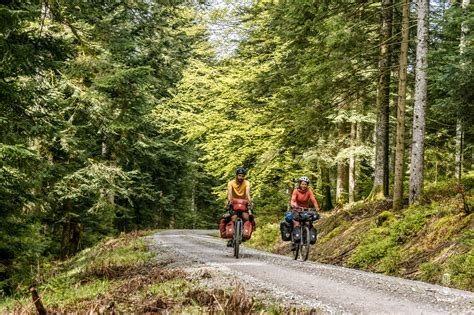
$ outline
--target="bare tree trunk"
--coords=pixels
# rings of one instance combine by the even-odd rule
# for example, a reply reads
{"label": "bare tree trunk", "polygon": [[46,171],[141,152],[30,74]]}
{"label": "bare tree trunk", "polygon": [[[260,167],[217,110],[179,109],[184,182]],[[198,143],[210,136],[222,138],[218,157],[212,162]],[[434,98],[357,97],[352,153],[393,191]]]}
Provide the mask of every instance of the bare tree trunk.
{"label": "bare tree trunk", "polygon": [[371,195],[371,199],[383,199],[388,191],[387,183],[388,175],[388,137],[389,107],[390,70],[391,62],[390,64],[391,57],[390,40],[392,32],[392,13],[393,11],[392,0],[382,0],[382,16],[381,39],[379,62],[379,78],[377,92],[377,113],[376,132],[375,155],[375,165],[374,184]]}
{"label": "bare tree trunk", "polygon": [[423,190],[424,145],[425,127],[425,114],[427,95],[427,80],[426,76],[427,66],[428,38],[428,26],[429,0],[418,0],[417,35],[416,62],[415,93],[415,102],[413,114],[413,132],[411,156],[410,181],[410,188],[409,199],[410,205],[420,200]]}
{"label": "bare tree trunk", "polygon": [[[350,204],[354,202],[355,200],[355,180],[356,182],[355,173],[355,162],[356,158],[354,153],[351,153],[351,155],[349,161],[349,169],[348,188],[349,202]],[[354,147],[356,143],[357,139],[356,140],[357,132],[357,123],[353,122],[351,124],[351,143],[352,147]]]}
{"label": "bare tree trunk", "polygon": [[456,128],[455,149],[455,178],[460,181],[462,174],[463,152],[463,136],[462,123],[460,119],[458,119],[456,124]]}
{"label": "bare tree trunk", "polygon": [[403,7],[402,10],[402,38],[400,51],[399,68],[399,82],[398,89],[397,112],[397,128],[396,141],[395,164],[393,196],[393,208],[396,210],[401,209],[403,201],[403,190],[404,168],[404,158],[405,124],[405,113],[407,69],[408,52],[409,34],[409,14],[410,0],[402,0]]}
{"label": "bare tree trunk", "polygon": [[[337,163],[336,189],[336,204],[340,205],[345,203],[347,200],[347,189],[348,173],[348,169],[347,160],[346,159],[342,160],[339,160]],[[346,131],[346,122],[340,122],[338,128],[338,135],[341,147],[346,147],[345,141]]]}
{"label": "bare tree trunk", "polygon": [[192,224],[193,229],[196,229],[197,218],[198,218],[196,211],[195,198],[195,185],[194,180],[192,184],[191,201],[191,212],[193,215],[193,226]]}
{"label": "bare tree trunk", "polygon": [[[463,139],[464,135],[463,124],[462,119],[458,118],[456,126],[456,137],[455,142],[456,140],[455,163],[455,175],[456,179],[460,180],[462,175],[463,169],[463,149],[464,143]],[[467,22],[463,21],[461,25],[460,50],[461,57],[464,55],[467,44],[466,36],[469,30]],[[462,0],[461,6],[464,11],[466,11],[470,3],[470,0]],[[462,58],[462,62],[461,67],[465,66],[464,58]]]}
{"label": "bare tree trunk", "polygon": [[[106,136],[103,136],[101,146],[101,154],[103,159],[106,160],[109,152],[108,147],[106,140],[107,140]],[[113,192],[109,191],[108,193],[105,189],[101,189],[101,193],[103,197],[104,195],[110,204],[114,204],[115,200],[115,196]]]}
{"label": "bare tree trunk", "polygon": [[337,171],[336,192],[336,204],[340,205],[344,204],[346,200],[347,190],[346,191],[347,183],[347,172],[348,166],[346,162],[347,161],[341,161],[337,163]]}

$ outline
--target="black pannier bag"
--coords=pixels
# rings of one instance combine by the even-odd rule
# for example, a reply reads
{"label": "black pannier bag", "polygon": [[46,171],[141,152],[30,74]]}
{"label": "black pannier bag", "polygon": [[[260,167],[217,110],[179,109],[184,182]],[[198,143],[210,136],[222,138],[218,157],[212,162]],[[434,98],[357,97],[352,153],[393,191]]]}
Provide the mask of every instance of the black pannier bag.
{"label": "black pannier bag", "polygon": [[291,240],[292,224],[288,222],[284,221],[280,223],[281,237],[284,242],[285,241],[289,241]]}
{"label": "black pannier bag", "polygon": [[312,226],[310,228],[310,244],[312,244],[312,245],[316,243],[317,237],[317,233],[316,229]]}
{"label": "black pannier bag", "polygon": [[299,227],[295,227],[292,232],[293,236],[293,240],[295,243],[299,243],[301,239],[301,228]]}

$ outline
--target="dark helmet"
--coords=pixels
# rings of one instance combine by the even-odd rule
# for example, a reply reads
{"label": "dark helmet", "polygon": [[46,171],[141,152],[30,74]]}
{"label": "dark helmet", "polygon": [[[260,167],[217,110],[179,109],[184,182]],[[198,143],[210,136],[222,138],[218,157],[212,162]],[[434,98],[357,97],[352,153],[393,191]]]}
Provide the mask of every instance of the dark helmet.
{"label": "dark helmet", "polygon": [[236,175],[239,174],[243,174],[245,175],[247,171],[244,167],[238,167],[236,170]]}
{"label": "dark helmet", "polygon": [[301,176],[298,180],[300,184],[303,180],[304,181],[308,184],[309,184],[309,180],[310,181],[308,177],[306,176],[302,176],[302,178]]}

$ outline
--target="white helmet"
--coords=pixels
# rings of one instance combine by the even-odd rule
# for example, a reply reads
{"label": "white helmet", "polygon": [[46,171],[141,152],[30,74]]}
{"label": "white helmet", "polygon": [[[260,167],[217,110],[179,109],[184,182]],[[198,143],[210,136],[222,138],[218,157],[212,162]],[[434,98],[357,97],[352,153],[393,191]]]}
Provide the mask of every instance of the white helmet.
{"label": "white helmet", "polygon": [[308,177],[307,176],[303,176],[301,177],[300,177],[298,181],[301,183],[303,181],[304,181],[309,184],[309,180],[310,181]]}

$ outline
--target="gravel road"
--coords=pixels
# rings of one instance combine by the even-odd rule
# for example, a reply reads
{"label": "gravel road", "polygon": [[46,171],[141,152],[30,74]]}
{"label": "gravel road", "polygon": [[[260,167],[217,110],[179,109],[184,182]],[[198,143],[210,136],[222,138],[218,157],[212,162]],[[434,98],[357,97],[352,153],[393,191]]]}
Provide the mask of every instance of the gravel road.
{"label": "gravel road", "polygon": [[193,230],[169,230],[147,237],[152,240],[154,250],[174,257],[171,261],[177,261],[181,267],[200,268],[217,272],[224,278],[232,277],[244,285],[246,290],[257,296],[272,296],[276,301],[315,308],[319,313],[336,314],[474,314],[474,293],[425,283],[313,262],[294,261],[291,257],[277,255],[242,247],[241,258],[235,259],[232,254],[232,249],[225,246],[226,241],[208,235],[217,231]]}

